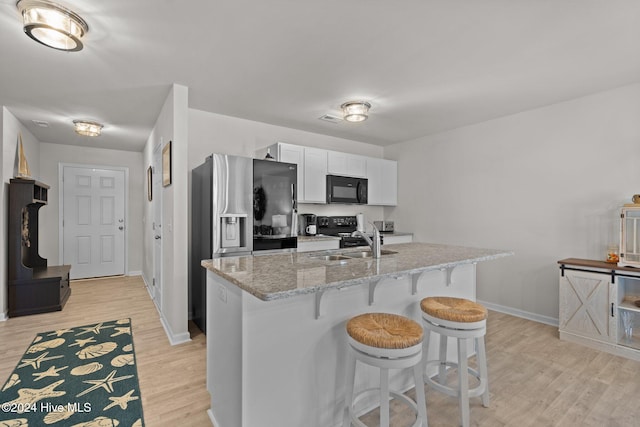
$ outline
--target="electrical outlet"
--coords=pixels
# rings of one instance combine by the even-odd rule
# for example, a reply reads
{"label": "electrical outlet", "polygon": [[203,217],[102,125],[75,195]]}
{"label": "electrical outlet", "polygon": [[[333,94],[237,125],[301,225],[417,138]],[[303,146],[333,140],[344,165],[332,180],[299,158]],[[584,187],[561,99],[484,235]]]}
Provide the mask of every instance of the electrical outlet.
{"label": "electrical outlet", "polygon": [[227,288],[221,285],[218,288],[218,297],[222,302],[226,303],[227,301]]}

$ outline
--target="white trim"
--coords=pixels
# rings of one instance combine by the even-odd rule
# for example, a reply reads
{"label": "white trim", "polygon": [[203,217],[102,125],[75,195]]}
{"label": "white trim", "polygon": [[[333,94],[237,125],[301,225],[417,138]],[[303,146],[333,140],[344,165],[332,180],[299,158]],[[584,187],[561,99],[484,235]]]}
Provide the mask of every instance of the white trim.
{"label": "white trim", "polygon": [[511,315],[533,321],[557,327],[559,326],[559,322],[557,318],[554,318],[533,313],[525,311],[484,301],[478,300],[477,302],[483,305],[487,308],[494,311]]}
{"label": "white trim", "polygon": [[5,312],[0,312],[0,321],[6,321],[8,320],[7,313]]}
{"label": "white trim", "polygon": [[191,341],[190,334],[187,332],[180,334],[174,334],[171,330],[169,324],[165,321],[164,316],[161,312],[160,315],[160,320],[169,341],[172,346],[184,343]]}
{"label": "white trim", "polygon": [[130,276],[142,276],[142,271],[130,271],[125,275]]}
{"label": "white trim", "polygon": [[217,421],[211,409],[209,408],[207,411],[207,412],[209,419],[213,426],[216,426],[221,427],[221,426]]}
{"label": "white trim", "polygon": [[64,196],[63,173],[65,167],[72,167],[94,169],[101,169],[113,171],[123,171],[125,175],[124,178],[124,217],[125,222],[124,235],[124,269],[125,275],[128,270],[128,244],[129,238],[128,234],[129,218],[129,167],[121,166],[99,165],[95,165],[72,163],[66,163],[60,162],[58,165],[58,205],[59,207],[58,212],[59,228],[58,232],[59,240],[58,264],[63,266],[64,262],[63,256],[64,252],[63,244],[64,238],[63,224],[64,216],[63,210],[64,204]]}

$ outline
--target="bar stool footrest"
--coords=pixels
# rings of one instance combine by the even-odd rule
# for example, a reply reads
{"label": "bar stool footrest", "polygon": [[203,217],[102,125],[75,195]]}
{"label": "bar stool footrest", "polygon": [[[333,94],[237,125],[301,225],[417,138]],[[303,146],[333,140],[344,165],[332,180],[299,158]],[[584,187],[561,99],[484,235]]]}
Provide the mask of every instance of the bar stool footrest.
{"label": "bar stool footrest", "polygon": [[[423,376],[424,382],[438,391],[439,391],[450,396],[457,397],[459,394],[459,389],[454,387],[447,386],[440,383],[430,377],[425,373]],[[469,367],[467,369],[468,373],[476,378],[479,382],[478,386],[468,390],[468,397],[479,397],[487,390],[487,381],[482,379],[478,371]],[[438,360],[432,360],[426,362],[424,366],[426,368],[432,365],[440,366],[442,363]],[[458,368],[458,363],[446,361],[445,366],[452,368]]]}
{"label": "bar stool footrest", "polygon": [[[353,412],[353,408],[365,394],[370,394],[374,392],[380,393],[380,387],[373,387],[361,391],[354,395],[352,404],[349,408],[349,414],[352,424],[354,424],[358,427],[369,427],[358,419],[356,415]],[[389,394],[395,398],[410,406],[416,415],[416,422],[408,427],[418,427],[423,425],[423,421],[418,412],[418,408],[416,402],[399,392],[393,390],[389,390]]]}

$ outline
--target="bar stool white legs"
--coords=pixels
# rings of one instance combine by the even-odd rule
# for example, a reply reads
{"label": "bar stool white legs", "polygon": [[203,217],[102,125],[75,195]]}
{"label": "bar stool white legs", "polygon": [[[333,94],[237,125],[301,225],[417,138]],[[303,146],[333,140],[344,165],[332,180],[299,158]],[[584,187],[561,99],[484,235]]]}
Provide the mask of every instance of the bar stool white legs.
{"label": "bar stool white legs", "polygon": [[[432,297],[424,299],[421,303],[423,323],[425,329],[423,366],[425,374],[424,381],[431,387],[436,390],[459,399],[459,407],[462,427],[466,427],[470,425],[469,398],[481,396],[483,407],[489,407],[488,375],[484,337],[486,333],[486,309],[482,306],[471,301],[455,298]],[[431,331],[440,335],[439,360],[427,360]],[[446,358],[448,337],[457,338],[458,362],[447,362]],[[468,365],[467,340],[475,341],[478,370],[471,369]],[[446,368],[448,367],[458,367],[457,387],[446,386]],[[438,366],[438,373],[435,379],[430,377],[426,373],[429,366]],[[469,390],[469,373],[477,378],[480,384]]]}
{"label": "bar stool white legs", "polygon": [[[420,325],[410,319],[397,315],[382,313],[369,313],[352,318],[347,324],[348,340],[345,403],[343,426],[348,427],[354,424],[359,427],[368,427],[354,415],[353,407],[359,400],[369,393],[379,391],[380,403],[380,427],[389,427],[389,397],[391,396],[402,401],[411,407],[416,413],[416,420],[412,427],[427,427],[427,414],[425,400],[422,365],[422,331],[415,328],[416,324],[421,329]],[[415,402],[401,393],[389,389],[389,369],[404,369],[413,368],[416,396]],[[356,361],[379,368],[380,372],[380,387],[359,391],[354,398],[354,386],[356,366]],[[385,335],[384,329],[393,329],[393,334]]]}

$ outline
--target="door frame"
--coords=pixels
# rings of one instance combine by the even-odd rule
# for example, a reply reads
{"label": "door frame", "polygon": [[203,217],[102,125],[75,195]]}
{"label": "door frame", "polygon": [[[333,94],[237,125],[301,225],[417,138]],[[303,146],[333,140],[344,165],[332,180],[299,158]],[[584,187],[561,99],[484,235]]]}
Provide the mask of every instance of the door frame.
{"label": "door frame", "polygon": [[124,217],[125,221],[124,238],[124,275],[128,276],[129,272],[128,263],[128,239],[129,217],[128,203],[129,191],[129,168],[116,166],[91,164],[65,163],[60,162],[58,166],[58,240],[59,244],[58,261],[59,266],[64,264],[63,225],[64,192],[63,177],[64,167],[73,167],[89,169],[101,169],[115,171],[124,171]]}
{"label": "door frame", "polygon": [[[164,138],[161,137],[159,143],[153,149],[151,153],[153,198],[151,206],[152,238],[153,238],[151,247],[152,255],[152,288],[153,292],[152,299],[158,311],[162,314],[163,310],[162,306],[163,302],[163,297],[162,293],[164,278],[163,258],[164,248],[163,209],[164,199],[162,179],[162,149],[164,145]],[[160,234],[159,253],[156,253],[156,234]],[[159,224],[156,224],[156,213],[159,218]],[[155,276],[158,269],[160,277]],[[156,181],[158,177],[160,181]],[[157,189],[155,186],[157,182]]]}

